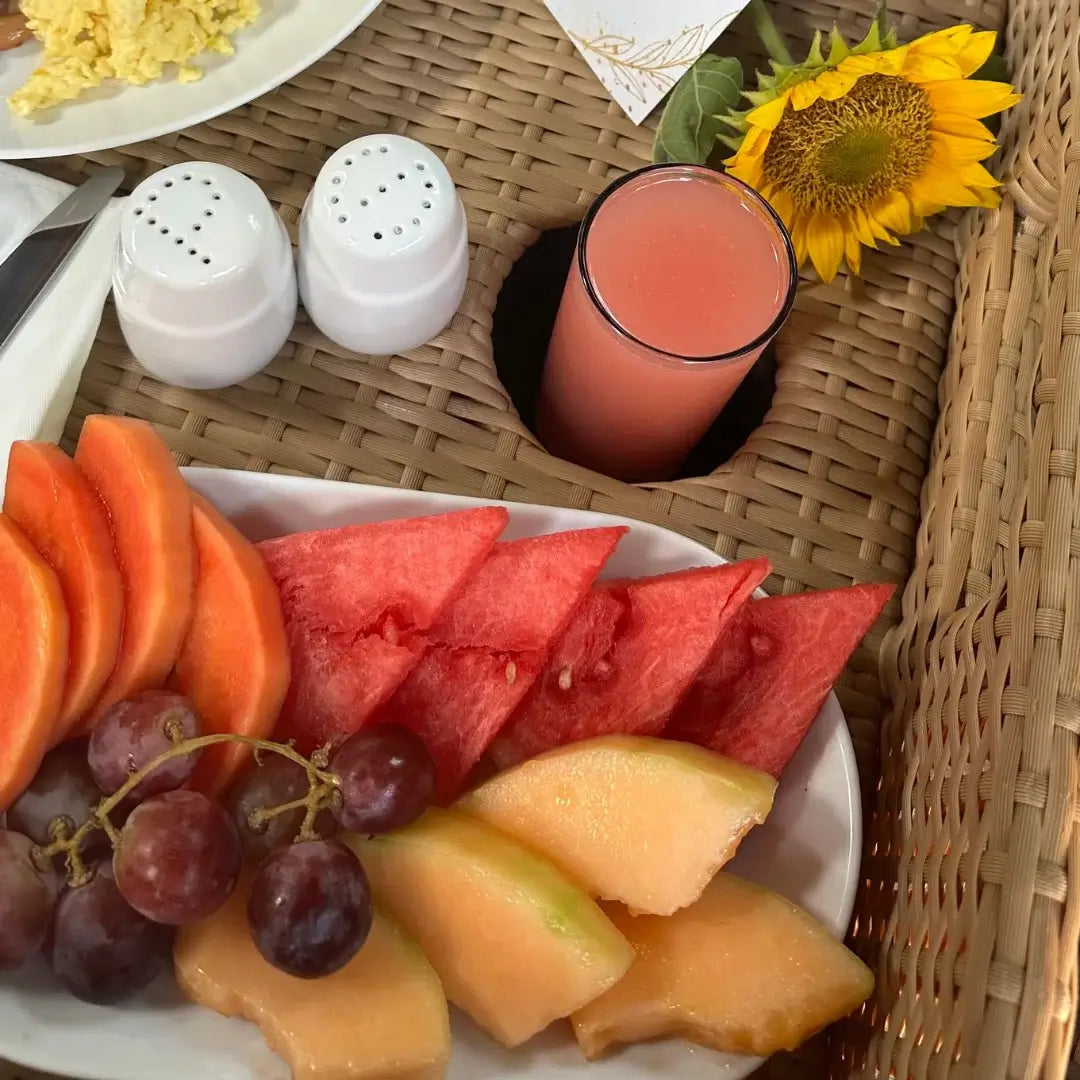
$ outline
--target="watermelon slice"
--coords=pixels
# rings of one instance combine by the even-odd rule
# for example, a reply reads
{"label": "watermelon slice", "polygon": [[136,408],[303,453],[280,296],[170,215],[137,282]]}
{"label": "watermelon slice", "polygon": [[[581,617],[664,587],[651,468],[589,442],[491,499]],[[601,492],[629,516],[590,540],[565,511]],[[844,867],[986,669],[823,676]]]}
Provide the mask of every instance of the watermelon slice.
{"label": "watermelon slice", "polygon": [[495,763],[502,769],[556,746],[608,734],[660,734],[680,698],[696,677],[730,619],[771,569],[765,558],[747,562],[684,571],[633,581],[597,585],[553,651],[552,658],[524,702],[490,749]]}
{"label": "watermelon slice", "polygon": [[778,778],[801,743],[852,654],[893,593],[893,586],[867,584],[834,590],[802,593],[753,601],[743,607],[721,639],[703,671],[680,704],[664,736],[700,745]]}
{"label": "watermelon slice", "polygon": [[423,738],[437,763],[437,799],[444,803],[456,796],[468,774],[544,668],[548,652],[574,614],[626,530],[620,527],[564,532],[499,544],[426,636],[432,644],[375,719],[405,724]]}
{"label": "watermelon slice", "polygon": [[274,734],[278,740],[293,739],[302,753],[336,742],[360,729],[393,693],[422,656],[428,644],[426,634],[467,579],[482,565],[509,519],[505,508],[487,507],[433,517],[408,519],[291,535],[258,545],[279,591],[290,649],[293,681]]}

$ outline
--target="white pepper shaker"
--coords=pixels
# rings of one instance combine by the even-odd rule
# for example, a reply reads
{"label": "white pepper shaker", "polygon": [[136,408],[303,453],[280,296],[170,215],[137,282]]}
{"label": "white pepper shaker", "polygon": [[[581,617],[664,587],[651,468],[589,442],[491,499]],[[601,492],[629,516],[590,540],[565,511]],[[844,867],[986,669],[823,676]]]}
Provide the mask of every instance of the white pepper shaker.
{"label": "white pepper shaker", "polygon": [[374,135],[355,140],[334,153],[322,169],[305,204],[301,220],[298,263],[300,297],[313,322],[329,339],[354,352],[381,355],[404,352],[430,341],[450,322],[464,295],[468,272],[468,244],[465,212],[450,175],[440,159],[425,145],[397,135]]}
{"label": "white pepper shaker", "polygon": [[282,348],[296,320],[297,286],[291,245],[284,225],[257,184],[232,168],[205,162],[189,162],[167,167],[142,182],[129,198],[123,212],[113,280],[113,292],[122,332],[133,355],[150,373],[168,383],[187,388],[217,388],[240,382],[264,368]]}

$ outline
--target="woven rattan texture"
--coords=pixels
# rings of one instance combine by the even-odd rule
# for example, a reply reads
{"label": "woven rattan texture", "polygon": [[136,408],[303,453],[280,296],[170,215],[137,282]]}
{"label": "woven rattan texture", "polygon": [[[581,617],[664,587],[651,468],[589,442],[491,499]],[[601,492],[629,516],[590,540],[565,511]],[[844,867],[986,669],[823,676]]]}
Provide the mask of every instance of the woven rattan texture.
{"label": "woven rattan texture", "polygon": [[1077,835],[1080,714],[1080,496],[1076,463],[1080,408],[1080,280],[1074,255],[1078,241],[1077,114],[1079,5],[1015,0],[1009,9],[1007,46],[1014,77],[1027,96],[1003,127],[1010,191],[1001,212],[967,222],[978,230],[960,235],[959,304],[939,396],[942,406],[922,508],[915,566],[904,599],[904,621],[886,644],[883,668],[894,707],[886,723],[880,811],[870,830],[875,855],[864,868],[880,903],[866,899],[859,936],[886,944],[878,965],[883,992],[868,1062],[881,1075],[989,1080],[1065,1077],[1076,1008],[1080,846]]}
{"label": "woven rattan texture", "polygon": [[[406,356],[358,358],[336,350],[303,321],[268,372],[242,386],[209,395],[176,390],[146,377],[129,359],[109,314],[82,385],[68,433],[74,439],[83,414],[105,408],[153,420],[184,462],[289,472],[616,511],[676,528],[730,558],[765,553],[775,562],[774,592],[878,579],[911,583],[856,658],[841,690],[871,802],[865,884],[857,910],[856,941],[880,974],[878,998],[819,1053],[775,1064],[774,1077],[864,1077],[1062,1080],[1075,1005],[1080,907],[1070,878],[1074,868],[1080,660],[1076,434],[1080,417],[1080,293],[1073,269],[1080,173],[1071,135],[1076,123],[1078,0],[1015,0],[1009,12],[1009,57],[1027,98],[1004,125],[1011,196],[998,214],[941,220],[900,248],[868,259],[862,281],[804,287],[781,345],[777,394],[766,421],[732,462],[712,476],[670,485],[631,488],[549,457],[517,420],[493,370],[488,334],[500,283],[538,230],[575,219],[608,179],[647,157],[649,137],[625,121],[537,0],[389,0],[350,41],[290,83],[255,104],[185,133],[93,159],[126,166],[131,180],[179,159],[208,158],[240,168],[262,184],[293,232],[307,190],[326,156],[357,134],[390,129],[422,139],[444,155],[467,205],[474,260],[468,296],[453,324],[435,343]],[[1004,3],[893,3],[902,38],[961,19],[996,29],[1005,22]],[[795,38],[832,24],[860,31],[871,4],[799,0],[773,6]],[[891,710],[886,721],[876,662],[886,629],[899,619],[882,652]],[[72,177],[87,167],[81,158],[42,166]],[[738,24],[723,43],[740,52],[751,36]]]}

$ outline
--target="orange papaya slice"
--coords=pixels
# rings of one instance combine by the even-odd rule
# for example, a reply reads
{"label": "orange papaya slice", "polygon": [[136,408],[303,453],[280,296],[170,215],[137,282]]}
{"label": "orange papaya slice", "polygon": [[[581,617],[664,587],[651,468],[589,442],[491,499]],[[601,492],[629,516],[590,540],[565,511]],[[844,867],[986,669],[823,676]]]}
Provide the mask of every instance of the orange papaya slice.
{"label": "orange papaya slice", "polygon": [[[193,522],[198,566],[192,619],[176,664],[174,684],[193,703],[207,733],[230,733],[265,738],[271,734],[289,688],[290,656],[277,588],[259,551],[209,502],[196,493],[193,497]],[[253,758],[250,749],[239,744],[209,747],[203,752],[191,783],[194,788],[212,796],[220,794]]]}
{"label": "orange papaya slice", "polygon": [[0,813],[18,797],[33,778],[52,739],[63,696],[68,655],[68,619],[59,578],[21,530],[5,515],[0,513],[0,626],[7,628],[0,658]]}
{"label": "orange papaya slice", "polygon": [[80,731],[85,732],[112,705],[144,690],[162,687],[175,663],[191,617],[195,576],[191,494],[164,442],[148,423],[134,418],[94,415],[86,418],[74,458],[106,507],[124,588],[124,625],[117,663],[103,691]]}
{"label": "orange papaya slice", "polygon": [[64,693],[52,742],[58,744],[94,705],[117,661],[123,623],[123,588],[105,508],[79,469],[63,451],[51,443],[18,441],[11,447],[4,499],[4,512],[16,523],[58,576],[69,618],[69,655]]}

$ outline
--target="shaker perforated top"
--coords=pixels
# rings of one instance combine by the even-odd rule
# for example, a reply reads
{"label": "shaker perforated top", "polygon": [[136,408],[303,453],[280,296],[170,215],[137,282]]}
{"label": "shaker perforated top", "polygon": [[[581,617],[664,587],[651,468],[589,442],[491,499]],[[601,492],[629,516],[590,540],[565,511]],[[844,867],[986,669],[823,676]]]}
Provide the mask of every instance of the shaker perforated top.
{"label": "shaker perforated top", "polygon": [[437,155],[421,143],[396,135],[374,135],[355,140],[335,152],[323,167],[307,200],[302,221],[299,264],[301,296],[314,321],[332,339],[359,352],[402,351],[426,342],[445,326],[461,301],[468,269],[467,230],[464,210],[448,171]]}
{"label": "shaker perforated top", "polygon": [[291,244],[283,224],[259,186],[238,171],[218,164],[194,161],[171,166],[147,178],[133,192],[123,210],[114,279],[114,293],[123,331],[133,353],[153,374],[178,385],[203,387],[227,385],[265,366],[284,342],[295,318],[296,286]]}

